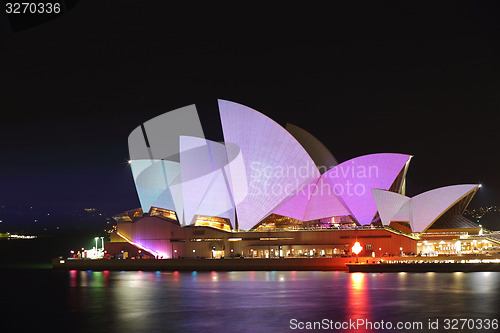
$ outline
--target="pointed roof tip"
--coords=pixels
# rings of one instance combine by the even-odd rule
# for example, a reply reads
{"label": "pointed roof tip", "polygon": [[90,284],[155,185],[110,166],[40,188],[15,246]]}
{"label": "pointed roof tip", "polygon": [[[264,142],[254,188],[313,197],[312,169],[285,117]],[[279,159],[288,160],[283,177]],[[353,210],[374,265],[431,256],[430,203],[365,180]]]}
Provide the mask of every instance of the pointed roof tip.
{"label": "pointed roof tip", "polygon": [[409,158],[410,159],[414,157],[415,156],[407,153],[393,152],[381,152],[379,153],[375,153],[364,155],[362,156],[367,156],[381,154],[398,155],[405,156]]}
{"label": "pointed roof tip", "polygon": [[[430,193],[434,193],[438,192],[445,191],[449,192],[455,190],[459,192],[465,191],[465,194],[470,192],[478,188],[478,184],[457,184],[453,185],[449,185],[436,188],[423,192],[411,198],[415,198],[421,196],[427,195]],[[462,189],[462,191],[459,190]]]}

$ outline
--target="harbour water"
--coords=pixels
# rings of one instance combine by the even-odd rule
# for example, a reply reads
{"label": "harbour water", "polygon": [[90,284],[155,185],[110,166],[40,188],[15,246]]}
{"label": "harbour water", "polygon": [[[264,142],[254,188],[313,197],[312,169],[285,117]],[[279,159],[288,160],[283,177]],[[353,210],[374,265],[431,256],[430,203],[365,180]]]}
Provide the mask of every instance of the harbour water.
{"label": "harbour water", "polygon": [[[300,271],[183,272],[99,271],[55,271],[48,269],[10,269],[0,271],[0,280],[2,288],[2,332],[37,332],[46,330],[64,332],[269,332],[314,331],[314,322],[320,322],[323,326],[315,326],[318,331],[352,332],[497,332],[494,328],[484,329],[486,320],[500,319],[500,272],[453,273],[363,273]],[[450,320],[469,319],[464,329],[460,321],[457,329],[445,329],[453,324]],[[352,322],[360,320],[373,325],[352,327]],[[472,319],[483,324],[480,330],[477,324],[470,325]],[[395,329],[398,323],[404,323],[403,329]],[[393,329],[387,328],[389,322]]]}

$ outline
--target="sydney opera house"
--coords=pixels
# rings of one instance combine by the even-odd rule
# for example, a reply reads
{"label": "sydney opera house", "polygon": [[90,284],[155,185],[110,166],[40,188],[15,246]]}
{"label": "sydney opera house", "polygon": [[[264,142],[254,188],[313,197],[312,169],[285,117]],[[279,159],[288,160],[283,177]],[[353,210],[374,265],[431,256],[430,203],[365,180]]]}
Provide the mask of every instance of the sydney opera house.
{"label": "sydney opera house", "polygon": [[377,257],[391,255],[431,255],[439,253],[471,253],[494,242],[482,237],[481,227],[464,217],[463,213],[480,186],[475,184],[453,185],[429,191],[410,198],[406,194],[406,176],[412,156],[399,153],[377,153],[358,157],[339,163],[328,149],[312,135],[300,127],[288,124],[284,127],[252,108],[225,100],[218,100],[224,142],[215,142],[206,139],[194,105],[168,112],[152,119],[137,127],[129,136],[130,165],[141,207],[115,216],[117,225],[106,245],[108,256],[118,257],[201,258],[260,257],[319,257],[350,256],[353,243],[358,240],[363,248],[361,256]]}

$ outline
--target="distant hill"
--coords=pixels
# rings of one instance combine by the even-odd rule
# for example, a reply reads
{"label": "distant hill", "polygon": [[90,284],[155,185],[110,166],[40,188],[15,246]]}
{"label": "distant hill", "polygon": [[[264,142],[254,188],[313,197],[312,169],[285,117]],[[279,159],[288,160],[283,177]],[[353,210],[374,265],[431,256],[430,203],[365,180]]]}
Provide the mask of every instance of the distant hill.
{"label": "distant hill", "polygon": [[481,218],[479,223],[485,228],[494,231],[500,231],[500,212],[488,212],[482,217]]}

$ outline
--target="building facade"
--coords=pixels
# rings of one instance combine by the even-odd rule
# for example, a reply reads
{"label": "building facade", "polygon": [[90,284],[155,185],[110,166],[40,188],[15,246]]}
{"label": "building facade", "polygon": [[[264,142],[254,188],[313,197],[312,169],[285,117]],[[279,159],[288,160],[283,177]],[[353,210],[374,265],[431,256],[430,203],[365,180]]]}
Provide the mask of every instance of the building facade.
{"label": "building facade", "polygon": [[[379,153],[361,156],[339,163],[327,148],[308,132],[294,125],[281,126],[260,112],[234,102],[218,100],[224,143],[206,140],[194,105],[165,113],[138,126],[129,136],[130,166],[142,208],[116,215],[117,226],[106,249],[110,256],[120,256],[131,251],[135,257],[181,258],[276,257],[322,257],[349,256],[356,239],[365,248],[360,255],[377,257],[385,255],[421,255],[443,253],[452,248],[461,253],[476,246],[463,240],[480,232],[476,225],[462,215],[480,186],[471,184],[450,186],[426,192],[412,198],[406,197],[406,175],[412,155],[396,153]],[[132,245],[136,250],[121,248],[119,243]],[[433,245],[437,234],[440,243]],[[444,239],[449,236],[453,246]]]}

